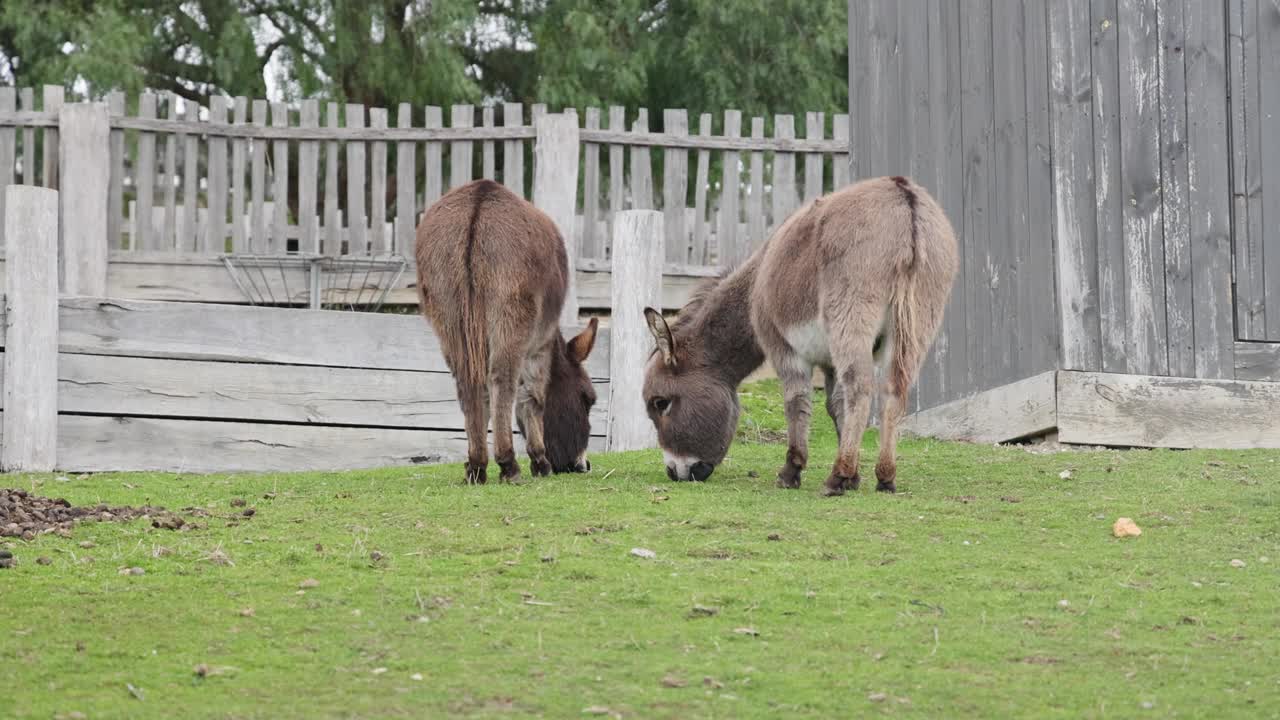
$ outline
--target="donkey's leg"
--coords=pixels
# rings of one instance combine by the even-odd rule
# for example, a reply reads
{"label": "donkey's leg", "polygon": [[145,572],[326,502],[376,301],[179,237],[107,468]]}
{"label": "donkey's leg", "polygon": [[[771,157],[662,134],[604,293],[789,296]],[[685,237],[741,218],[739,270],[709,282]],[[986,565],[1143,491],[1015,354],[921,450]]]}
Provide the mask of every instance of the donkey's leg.
{"label": "donkey's leg", "polygon": [[874,364],[872,356],[870,337],[853,347],[846,349],[836,361],[843,393],[843,416],[837,458],[831,473],[825,483],[823,495],[842,495],[847,490],[857,490],[860,482],[859,467],[859,450],[869,416],[874,375]]}
{"label": "donkey's leg", "polygon": [[838,381],[834,368],[824,366],[823,370],[824,374],[826,399],[825,403],[827,412],[834,424],[838,440],[841,434],[841,426],[843,419],[843,391]]}
{"label": "donkey's leg", "polygon": [[471,484],[484,484],[487,480],[487,467],[488,459],[487,434],[489,422],[488,387],[484,383],[474,384],[459,380],[456,384],[458,397],[464,416],[465,427],[468,443],[468,459],[466,465],[466,483]]}
{"label": "donkey's leg", "polygon": [[491,357],[490,376],[492,409],[494,432],[494,457],[500,468],[500,480],[504,482],[518,482],[520,478],[520,468],[515,456],[512,429],[512,416],[516,394],[516,386],[522,355],[506,349],[493,353]]}
{"label": "donkey's leg", "polygon": [[777,487],[792,489],[799,488],[801,483],[801,474],[807,465],[808,449],[807,445],[811,414],[811,393],[812,367],[793,352],[787,352],[775,361],[775,369],[783,386],[784,406],[788,430],[788,449],[785,462],[778,472]]}
{"label": "donkey's leg", "polygon": [[896,450],[898,426],[905,413],[907,394],[905,388],[899,393],[890,381],[886,381],[880,393],[881,407],[881,419],[879,457],[875,470],[877,479],[877,491],[896,492]]}
{"label": "donkey's leg", "polygon": [[552,468],[546,454],[544,434],[544,419],[545,397],[549,376],[553,343],[546,343],[527,356],[521,371],[516,410],[519,422],[526,441],[526,450],[530,459],[532,474],[536,476],[551,475]]}

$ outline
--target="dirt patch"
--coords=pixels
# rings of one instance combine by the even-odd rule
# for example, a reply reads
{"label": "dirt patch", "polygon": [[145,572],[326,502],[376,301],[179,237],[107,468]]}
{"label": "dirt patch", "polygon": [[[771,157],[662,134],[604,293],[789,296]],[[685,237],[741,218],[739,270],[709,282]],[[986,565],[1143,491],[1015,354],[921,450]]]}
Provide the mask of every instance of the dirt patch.
{"label": "dirt patch", "polygon": [[129,521],[140,518],[150,518],[154,527],[176,530],[185,524],[183,519],[159,507],[110,506],[104,503],[92,506],[72,506],[66,499],[37,496],[20,489],[0,489],[0,536],[21,538],[30,541],[37,535],[50,532],[67,532],[78,523],[93,522]]}

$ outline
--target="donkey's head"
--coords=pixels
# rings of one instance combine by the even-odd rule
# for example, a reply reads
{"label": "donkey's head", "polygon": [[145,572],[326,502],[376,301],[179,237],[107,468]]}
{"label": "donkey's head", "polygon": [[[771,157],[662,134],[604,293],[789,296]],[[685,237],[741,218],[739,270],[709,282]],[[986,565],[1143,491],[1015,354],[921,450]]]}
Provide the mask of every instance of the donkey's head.
{"label": "donkey's head", "polygon": [[706,480],[726,455],[735,433],[739,414],[739,405],[735,388],[718,368],[712,366],[692,343],[679,344],[660,312],[646,307],[645,315],[658,347],[646,367],[643,395],[647,412],[657,430],[659,444],[663,450],[668,477],[674,480]]}
{"label": "donkey's head", "polygon": [[589,414],[596,400],[596,393],[584,364],[594,345],[598,323],[597,318],[592,318],[586,329],[568,342],[558,337],[553,351],[543,413],[544,439],[548,459],[556,473],[589,471],[591,466],[587,456],[590,427]]}

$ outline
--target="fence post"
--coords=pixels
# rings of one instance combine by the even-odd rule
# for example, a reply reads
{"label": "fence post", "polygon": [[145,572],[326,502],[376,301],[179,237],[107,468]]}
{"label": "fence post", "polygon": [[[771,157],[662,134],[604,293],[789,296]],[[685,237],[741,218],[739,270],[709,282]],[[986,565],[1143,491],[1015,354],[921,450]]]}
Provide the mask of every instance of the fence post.
{"label": "fence post", "polygon": [[561,326],[575,327],[578,323],[578,301],[575,270],[578,253],[578,243],[574,232],[575,224],[578,174],[579,136],[576,113],[538,115],[534,121],[535,130],[533,203],[554,221],[564,241],[568,260],[568,288],[561,316]]}
{"label": "fence post", "polygon": [[0,432],[0,471],[50,472],[55,466],[57,438],[58,268],[58,192],[33,186],[10,185],[6,188],[5,239],[5,303],[7,331],[3,380],[3,426]]}
{"label": "fence post", "polygon": [[[66,295],[106,296],[108,250],[108,205],[110,172],[108,108],[104,103],[78,103],[64,106],[59,111],[61,198],[61,244],[62,290]],[[136,219],[137,223],[152,223],[150,215]]]}
{"label": "fence post", "polygon": [[614,223],[611,282],[610,371],[610,391],[607,439],[609,451],[622,451],[656,447],[656,432],[647,415],[641,391],[646,363],[654,344],[643,311],[646,306],[661,309],[661,296],[665,253],[663,215],[657,210],[628,210],[617,213]]}

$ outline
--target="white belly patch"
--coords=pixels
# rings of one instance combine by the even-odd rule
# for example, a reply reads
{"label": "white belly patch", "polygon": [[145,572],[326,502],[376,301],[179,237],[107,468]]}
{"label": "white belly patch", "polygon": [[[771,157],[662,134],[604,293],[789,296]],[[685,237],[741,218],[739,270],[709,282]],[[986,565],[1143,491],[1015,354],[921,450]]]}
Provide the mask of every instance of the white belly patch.
{"label": "white belly patch", "polygon": [[831,365],[831,357],[826,329],[821,320],[815,316],[814,320],[785,329],[784,337],[795,353],[803,360],[809,364],[827,366]]}

